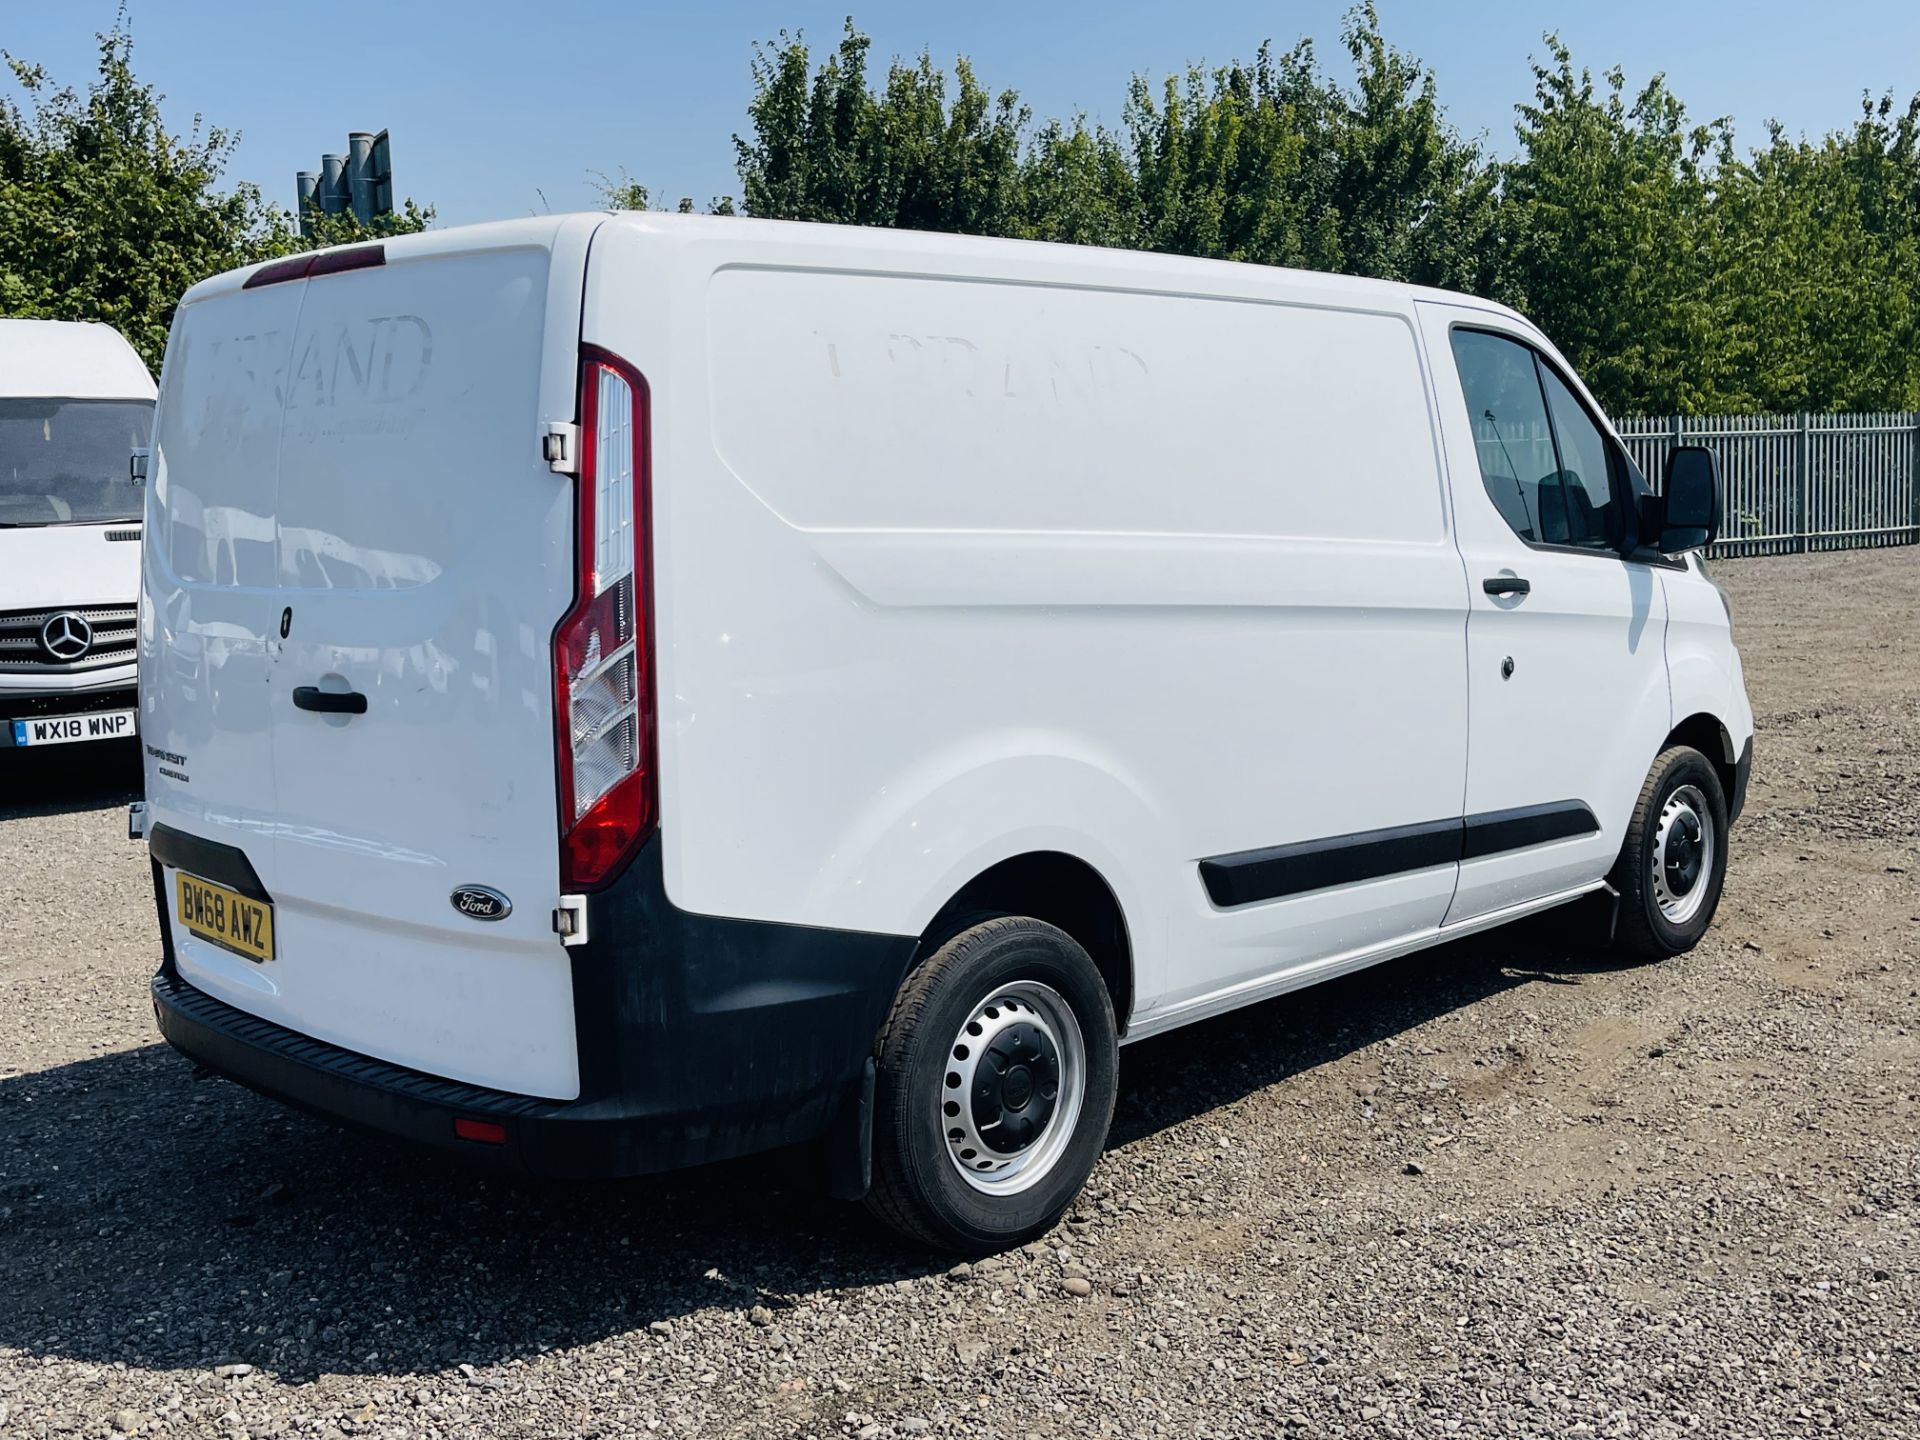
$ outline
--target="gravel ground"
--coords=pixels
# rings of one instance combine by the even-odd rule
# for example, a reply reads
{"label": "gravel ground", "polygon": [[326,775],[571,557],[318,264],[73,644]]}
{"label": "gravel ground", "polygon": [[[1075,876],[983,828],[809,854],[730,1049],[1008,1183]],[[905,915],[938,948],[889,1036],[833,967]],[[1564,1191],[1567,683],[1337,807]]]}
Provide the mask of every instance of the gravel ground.
{"label": "gravel ground", "polygon": [[959,1270],[894,1242],[852,1209],[813,1196],[796,1161],[778,1156],[657,1180],[583,1188],[498,1182],[295,1115],[190,1068],[156,1041],[144,993],[156,950],[143,850],[123,840],[122,811],[138,773],[81,752],[41,771],[0,776],[0,1437],[124,1433],[187,1435],[1206,1436],[1920,1435],[1920,890],[1920,550],[1725,563],[1760,731],[1755,780],[1718,922],[1698,951],[1657,968],[1623,968],[1546,921],[1460,943],[1124,1051],[1116,1134],[1079,1211],[1042,1245]]}

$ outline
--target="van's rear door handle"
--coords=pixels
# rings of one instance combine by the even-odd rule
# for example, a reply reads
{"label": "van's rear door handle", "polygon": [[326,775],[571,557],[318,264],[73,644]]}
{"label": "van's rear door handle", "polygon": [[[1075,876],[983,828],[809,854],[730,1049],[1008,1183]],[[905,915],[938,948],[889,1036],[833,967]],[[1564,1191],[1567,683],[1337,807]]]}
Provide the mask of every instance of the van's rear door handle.
{"label": "van's rear door handle", "polygon": [[293,701],[296,707],[311,712],[330,714],[365,714],[368,708],[367,696],[357,691],[338,692],[321,690],[312,686],[300,686],[293,689]]}
{"label": "van's rear door handle", "polygon": [[1530,593],[1530,582],[1520,576],[1502,575],[1483,579],[1483,590],[1490,596],[1510,595],[1525,595]]}

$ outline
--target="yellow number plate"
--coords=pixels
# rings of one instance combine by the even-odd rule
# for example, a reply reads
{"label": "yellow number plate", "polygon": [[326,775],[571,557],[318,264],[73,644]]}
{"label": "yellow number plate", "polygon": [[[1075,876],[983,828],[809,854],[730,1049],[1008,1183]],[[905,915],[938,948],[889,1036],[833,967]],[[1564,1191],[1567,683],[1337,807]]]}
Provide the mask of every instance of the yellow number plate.
{"label": "yellow number plate", "polygon": [[230,889],[176,871],[177,915],[181,924],[194,935],[248,959],[261,962],[274,959],[273,912],[271,904],[246,897]]}

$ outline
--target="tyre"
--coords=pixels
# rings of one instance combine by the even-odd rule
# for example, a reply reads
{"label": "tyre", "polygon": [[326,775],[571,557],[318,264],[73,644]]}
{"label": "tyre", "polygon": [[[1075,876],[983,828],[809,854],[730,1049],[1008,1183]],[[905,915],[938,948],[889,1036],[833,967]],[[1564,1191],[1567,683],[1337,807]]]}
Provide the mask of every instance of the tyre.
{"label": "tyre", "polygon": [[907,1236],[930,1246],[977,1255],[1023,1244],[1049,1231],[1073,1201],[1103,1149],[1112,1113],[1117,1077],[1117,1028],[1106,984],[1086,951],[1057,927],[1018,916],[977,922],[941,944],[906,980],[878,1040],[870,1211]]}
{"label": "tyre", "polygon": [[1710,925],[1721,896],[1727,859],[1728,807],[1717,771],[1702,753],[1684,745],[1665,750],[1655,761],[1632,813],[1622,850],[1609,879],[1618,894],[1615,943],[1630,954],[1661,960],[1693,948]]}

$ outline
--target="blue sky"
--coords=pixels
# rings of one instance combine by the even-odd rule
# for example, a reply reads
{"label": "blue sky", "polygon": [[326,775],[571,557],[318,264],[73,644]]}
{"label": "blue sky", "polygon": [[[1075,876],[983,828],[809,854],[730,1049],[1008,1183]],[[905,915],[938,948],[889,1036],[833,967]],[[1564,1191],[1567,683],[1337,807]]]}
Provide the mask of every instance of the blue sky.
{"label": "blue sky", "polygon": [[[695,6],[594,0],[390,0],[384,7],[253,0],[130,0],[137,72],[167,93],[169,122],[184,130],[196,112],[243,135],[229,179],[252,179],[290,208],[294,172],[343,147],[347,130],[392,128],[397,190],[436,205],[443,224],[592,206],[595,172],[629,171],[662,201],[736,191],[731,135],[744,127],[752,43],[800,28],[819,51],[834,43],[847,10],[874,39],[876,56],[967,53],[990,89],[1016,88],[1039,116],[1079,111],[1117,123],[1127,76],[1249,56],[1264,37],[1284,46],[1311,34],[1331,68],[1345,70],[1337,39],[1345,0],[1166,4],[1123,0],[912,6],[781,0],[709,0]],[[1743,139],[1758,139],[1769,116],[1814,135],[1850,121],[1862,90],[1920,90],[1920,4],[1829,0],[1816,9],[1774,0],[1612,0],[1550,6],[1503,0],[1458,5],[1379,0],[1385,33],[1436,70],[1441,96],[1455,122],[1506,150],[1512,139],[1512,105],[1531,91],[1528,62],[1551,25],[1594,71],[1621,63],[1632,85],[1663,69],[1695,117],[1735,116]],[[94,31],[111,23],[117,0],[10,3],[0,45],[76,84],[90,76]]]}

